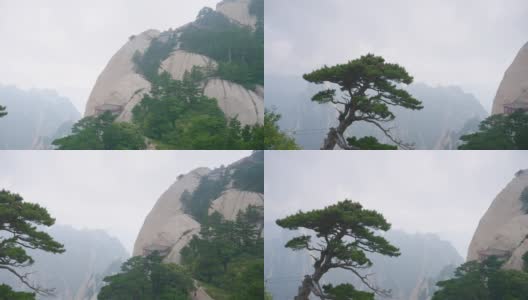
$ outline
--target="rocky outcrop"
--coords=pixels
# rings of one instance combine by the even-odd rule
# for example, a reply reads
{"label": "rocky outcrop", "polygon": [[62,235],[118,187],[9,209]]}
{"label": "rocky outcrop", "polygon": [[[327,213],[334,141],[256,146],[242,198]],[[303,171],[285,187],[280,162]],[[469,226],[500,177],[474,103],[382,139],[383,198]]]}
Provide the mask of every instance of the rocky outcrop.
{"label": "rocky outcrop", "polygon": [[528,109],[528,42],[521,49],[510,66],[505,73],[500,85],[493,103],[492,114],[500,114],[505,113],[505,107],[507,111],[507,106],[514,104],[520,108],[522,106]]}
{"label": "rocky outcrop", "polygon": [[523,265],[522,257],[528,250],[528,214],[520,195],[528,188],[528,170],[521,170],[516,175],[514,179],[498,194],[485,214],[482,218],[471,242],[468,252],[468,261],[477,260],[481,261],[490,256],[496,256],[504,258],[506,261],[504,267],[510,269],[521,269]]}
{"label": "rocky outcrop", "polygon": [[258,193],[237,190],[235,189],[229,189],[223,193],[220,197],[213,201],[209,210],[209,214],[212,214],[214,212],[219,212],[225,219],[229,220],[234,221],[240,211],[244,211],[250,206],[264,206],[264,199],[262,194]]}
{"label": "rocky outcrop", "polygon": [[202,177],[207,175],[211,171],[206,168],[199,168],[186,175],[182,176],[162,195],[146,218],[137,238],[134,247],[133,256],[146,255],[154,251],[159,251],[163,254],[168,255],[167,259],[172,262],[179,263],[179,252],[187,243],[191,239],[193,235],[198,233],[201,225],[190,216],[184,213],[183,205],[181,201],[182,194],[186,191],[192,193],[198,186]]}
{"label": "rocky outcrop", "polygon": [[256,153],[249,157],[236,162],[225,168],[210,170],[206,168],[199,168],[185,175],[180,175],[175,183],[165,192],[161,196],[146,218],[135,242],[133,255],[147,255],[153,251],[157,251],[164,255],[167,262],[180,263],[180,252],[195,235],[199,234],[201,227],[200,221],[190,213],[188,207],[189,203],[184,201],[184,196],[191,196],[204,181],[225,181],[225,185],[218,198],[212,198],[205,211],[209,213],[218,212],[227,220],[235,220],[239,212],[244,211],[250,206],[264,206],[264,198],[262,193],[237,188],[235,183],[236,169],[252,168],[264,156]]}
{"label": "rocky outcrop", "polygon": [[160,32],[156,30],[149,30],[131,38],[111,59],[104,70],[98,78],[88,100],[86,107],[85,116],[97,115],[98,110],[104,110],[103,106],[108,105],[119,107],[122,111],[120,120],[130,120],[131,108],[141,100],[144,93],[149,91],[151,87],[150,83],[136,72],[133,58],[136,52],[143,53],[149,47],[152,40],[160,35]]}
{"label": "rocky outcrop", "polygon": [[249,7],[251,3],[251,0],[225,0],[218,4],[217,5],[216,10],[239,24],[250,27],[255,28],[257,23],[257,17],[249,13]]}
{"label": "rocky outcrop", "polygon": [[[166,42],[171,38],[179,39],[183,30],[189,26],[201,26],[191,23],[174,30],[163,32],[155,30],[149,30],[131,38],[112,58],[97,80],[86,106],[85,116],[93,116],[105,111],[112,110],[117,116],[117,122],[130,122],[132,118],[132,110],[151,89],[151,82],[137,72],[133,59],[135,55],[144,53],[155,39],[161,42]],[[255,92],[233,82],[217,79],[211,79],[203,83],[204,94],[209,97],[217,99],[219,106],[228,118],[238,117],[243,125],[263,124],[264,111],[263,88],[257,88]],[[181,43],[177,40],[171,54],[161,62],[159,72],[167,72],[176,80],[181,80],[186,72],[191,71],[193,67],[200,67],[215,71],[219,65],[213,59],[199,54],[187,52],[180,49]],[[217,10],[235,23],[244,26],[255,28],[258,19],[249,13],[250,0],[226,0],[218,4]]]}
{"label": "rocky outcrop", "polygon": [[229,118],[239,117],[238,118],[242,125],[263,124],[264,112],[264,99],[258,95],[253,91],[249,90],[238,84],[216,78],[218,79],[210,79],[205,86],[204,93],[208,97],[217,99],[219,107],[225,114]]}

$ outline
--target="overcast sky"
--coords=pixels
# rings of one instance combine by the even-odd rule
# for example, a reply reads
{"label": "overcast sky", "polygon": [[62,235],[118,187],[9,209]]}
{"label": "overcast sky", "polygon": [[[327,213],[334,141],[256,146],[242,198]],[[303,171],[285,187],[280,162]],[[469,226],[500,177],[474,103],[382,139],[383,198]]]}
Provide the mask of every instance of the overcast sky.
{"label": "overcast sky", "polygon": [[95,81],[110,59],[128,40],[129,36],[151,29],[165,30],[169,28],[176,28],[194,20],[201,8],[208,6],[214,8],[219,0],[110,0],[73,1],[69,0],[37,1],[30,0],[0,0],[0,36],[2,36],[2,45],[0,49],[0,84],[17,86],[24,89],[34,88],[56,89],[61,95],[69,97],[79,111],[83,114],[85,105]]}
{"label": "overcast sky", "polygon": [[395,229],[400,229],[408,233],[436,233],[443,239],[450,241],[464,258],[466,257],[467,249],[479,221],[497,194],[512,180],[519,169],[528,168],[528,153],[520,151],[482,151],[478,152],[456,151],[370,151],[350,152],[342,151],[334,152],[313,151],[291,152],[267,151],[265,159],[265,193],[266,197],[265,220],[273,223],[277,219],[301,210],[306,211],[322,208],[347,198],[362,203],[365,208],[374,209],[382,213]]}
{"label": "overcast sky", "polygon": [[416,0],[383,0],[371,1],[349,0],[266,0],[266,24],[265,72],[299,76],[323,65],[332,65],[349,61],[369,52],[384,56],[388,61],[402,64],[417,81],[434,85],[460,85],[465,91],[473,93],[484,103],[484,107],[489,110],[502,76],[520,49],[528,40],[528,0],[434,0],[430,1]]}
{"label": "overcast sky", "polygon": [[6,189],[20,194],[26,201],[40,204],[45,207],[56,220],[56,224],[71,225],[78,229],[102,229],[120,240],[131,254],[134,242],[146,216],[162,193],[176,180],[178,175],[187,173],[199,167],[213,168],[228,164],[250,155],[250,151],[80,151],[64,152],[36,151],[2,151],[0,158],[0,189]]}

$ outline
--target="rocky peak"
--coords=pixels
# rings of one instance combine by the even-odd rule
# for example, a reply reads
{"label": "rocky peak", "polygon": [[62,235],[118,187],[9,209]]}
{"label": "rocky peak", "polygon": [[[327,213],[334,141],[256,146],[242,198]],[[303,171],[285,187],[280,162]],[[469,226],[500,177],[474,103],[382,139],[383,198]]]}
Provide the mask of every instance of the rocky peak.
{"label": "rocky peak", "polygon": [[520,50],[512,63],[505,73],[494,100],[492,112],[494,114],[500,114],[505,113],[505,106],[511,105],[515,103],[516,107],[528,109],[528,43],[526,43]]}
{"label": "rocky peak", "polygon": [[225,0],[217,4],[216,11],[221,13],[227,17],[231,20],[241,25],[249,26],[255,29],[258,21],[256,16],[250,14],[250,10],[251,0]]}
{"label": "rocky peak", "polygon": [[[230,165],[213,170],[206,168],[198,168],[184,175],[179,175],[176,182],[170,186],[168,190],[162,194],[151,211],[146,218],[135,242],[133,256],[146,255],[153,251],[159,251],[164,255],[167,262],[180,263],[180,252],[201,229],[200,218],[192,214],[189,201],[195,200],[204,201],[205,197],[211,196],[210,202],[205,204],[205,215],[219,212],[225,219],[234,220],[240,211],[244,211],[250,206],[263,206],[264,200],[262,193],[239,187],[233,184],[236,171],[240,169],[248,170],[260,162],[259,158],[264,153],[256,152],[251,156]],[[217,182],[224,182],[217,194],[213,191],[219,188]],[[200,189],[200,198],[192,197],[194,192],[198,193]],[[257,176],[251,177],[251,174],[245,174],[245,178],[260,178]]]}
{"label": "rocky peak", "polygon": [[504,267],[510,269],[521,269],[523,265],[522,256],[528,252],[528,213],[526,209],[526,203],[524,203],[523,196],[528,188],[528,170],[520,170],[515,175],[514,179],[498,194],[485,214],[482,218],[471,242],[468,253],[468,261],[475,260],[481,261],[490,256],[497,256],[506,260]]}

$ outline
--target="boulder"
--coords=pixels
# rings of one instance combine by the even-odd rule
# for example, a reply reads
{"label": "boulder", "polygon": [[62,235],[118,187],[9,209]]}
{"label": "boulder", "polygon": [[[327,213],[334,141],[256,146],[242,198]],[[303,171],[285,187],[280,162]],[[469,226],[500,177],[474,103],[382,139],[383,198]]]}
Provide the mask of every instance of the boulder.
{"label": "boulder", "polygon": [[522,257],[528,250],[528,215],[523,206],[521,199],[521,194],[528,186],[528,171],[524,170],[517,173],[515,177],[496,197],[481,220],[471,242],[468,252],[468,261],[476,260],[481,261],[490,256],[496,256],[506,258],[507,260],[503,267],[510,269],[515,269],[520,270],[523,265]]}
{"label": "boulder", "polygon": [[516,105],[526,107],[528,110],[528,42],[521,49],[510,66],[505,73],[500,85],[493,103],[492,114],[501,114],[505,112],[505,105],[510,105],[516,102]]}

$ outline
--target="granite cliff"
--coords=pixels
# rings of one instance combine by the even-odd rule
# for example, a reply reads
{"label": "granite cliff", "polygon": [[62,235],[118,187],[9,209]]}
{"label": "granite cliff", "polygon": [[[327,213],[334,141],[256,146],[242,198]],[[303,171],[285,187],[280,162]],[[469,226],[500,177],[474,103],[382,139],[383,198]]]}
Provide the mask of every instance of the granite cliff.
{"label": "granite cliff", "polygon": [[517,109],[523,109],[528,110],[528,43],[526,43],[520,50],[511,65],[506,71],[498,89],[496,96],[493,103],[492,114],[498,114],[507,113],[512,110]]}
{"label": "granite cliff", "polygon": [[482,261],[490,256],[496,256],[505,260],[504,268],[509,269],[521,270],[523,265],[523,255],[528,252],[528,170],[521,170],[516,173],[514,178],[496,197],[480,221],[476,231],[471,242],[468,252],[467,260],[471,261],[475,260]]}
{"label": "granite cliff", "polygon": [[[133,118],[132,110],[152,88],[151,79],[140,71],[135,58],[143,56],[151,48],[165,48],[157,72],[167,72],[174,80],[181,80],[186,72],[190,72],[195,67],[207,70],[207,77],[201,80],[201,85],[205,96],[217,99],[220,108],[228,118],[238,117],[239,121],[244,125],[262,124],[264,116],[264,102],[263,87],[258,84],[251,87],[245,86],[222,76],[218,72],[219,64],[216,60],[188,47],[184,39],[190,35],[197,34],[214,34],[218,27],[216,21],[231,28],[249,29],[254,32],[257,28],[259,18],[253,11],[253,3],[257,0],[224,0],[217,5],[216,12],[209,8],[204,8],[200,13],[195,21],[178,28],[162,32],[152,29],[131,37],[127,43],[113,56],[97,80],[86,106],[85,117],[96,115],[104,111],[110,110],[118,115],[117,121],[128,122]],[[229,52],[230,61],[237,54]]]}

